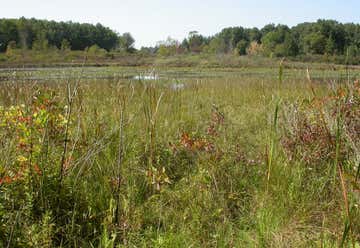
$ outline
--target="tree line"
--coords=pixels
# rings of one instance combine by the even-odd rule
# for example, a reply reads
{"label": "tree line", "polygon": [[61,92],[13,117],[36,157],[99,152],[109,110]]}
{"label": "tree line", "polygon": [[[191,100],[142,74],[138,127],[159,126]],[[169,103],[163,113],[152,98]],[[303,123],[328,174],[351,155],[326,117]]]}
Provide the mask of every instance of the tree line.
{"label": "tree line", "polygon": [[59,22],[43,20],[21,18],[19,19],[0,19],[0,52],[4,52],[10,48],[17,48],[39,50],[50,48],[74,50],[84,50],[93,46],[110,51],[121,51],[129,53],[147,53],[168,56],[177,54],[192,53],[234,54],[241,55],[260,55],[272,57],[280,57],[284,56],[293,57],[301,55],[337,55],[353,57],[360,56],[360,25],[352,23],[343,24],[333,20],[321,20],[299,24],[293,27],[282,25],[269,24],[260,29],[259,28],[229,27],[212,36],[204,36],[195,31],[190,32],[187,38],[180,42],[170,38],[165,41],[159,42],[155,47],[142,47],[139,51],[134,48],[134,39],[130,33],[119,34],[111,29],[100,24],[93,25],[70,22]]}
{"label": "tree line", "polygon": [[59,22],[34,19],[18,18],[20,19],[0,19],[0,52],[4,52],[9,48],[17,48],[39,50],[44,50],[48,48],[79,50],[85,50],[85,49],[95,45],[108,51],[116,49],[122,49],[127,51],[131,51],[134,43],[134,40],[129,33],[119,34],[107,27],[105,27],[99,23],[95,25],[84,23],[82,24],[74,22]]}
{"label": "tree line", "polygon": [[225,54],[230,53],[241,55],[253,55],[276,56],[278,57],[287,56],[291,57],[301,55],[337,55],[360,56],[360,25],[352,23],[343,24],[333,20],[319,20],[316,22],[309,22],[300,24],[290,28],[285,25],[279,25],[269,24],[260,29],[256,28],[233,27],[225,28],[213,36],[206,37],[194,31],[189,33],[189,36],[181,42],[169,38],[165,41],[161,42],[155,47],[158,53],[165,55],[171,54],[188,52],[197,53],[201,52]]}

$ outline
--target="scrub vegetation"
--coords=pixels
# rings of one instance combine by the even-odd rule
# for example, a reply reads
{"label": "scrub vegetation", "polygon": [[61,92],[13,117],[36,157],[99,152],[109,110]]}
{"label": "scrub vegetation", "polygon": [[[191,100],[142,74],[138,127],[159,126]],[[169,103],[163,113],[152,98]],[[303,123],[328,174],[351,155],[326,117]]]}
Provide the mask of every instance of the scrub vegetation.
{"label": "scrub vegetation", "polygon": [[312,77],[311,71],[301,70],[301,77],[282,62],[277,69],[269,69],[264,76],[243,74],[242,70],[205,70],[198,74],[175,73],[171,70],[153,71],[158,77],[92,78],[89,69],[82,67],[63,79],[50,77],[56,74],[55,70],[40,71],[37,79],[12,73],[1,82],[0,135],[0,246],[5,247],[279,247],[358,247],[360,243],[359,173],[360,121],[360,85],[356,75],[348,73],[348,77],[336,77],[334,71],[331,77]]}

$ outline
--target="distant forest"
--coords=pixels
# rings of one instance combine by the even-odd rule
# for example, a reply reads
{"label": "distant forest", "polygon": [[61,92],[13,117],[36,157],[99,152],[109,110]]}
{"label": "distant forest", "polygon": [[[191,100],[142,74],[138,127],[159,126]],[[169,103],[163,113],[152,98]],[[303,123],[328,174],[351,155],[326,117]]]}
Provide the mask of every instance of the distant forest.
{"label": "distant forest", "polygon": [[338,55],[352,57],[360,56],[360,25],[352,23],[343,24],[333,20],[321,20],[311,23],[303,23],[290,28],[285,25],[279,25],[269,24],[260,29],[256,28],[233,27],[225,28],[213,36],[204,36],[195,31],[190,32],[187,38],[182,41],[178,41],[170,38],[160,42],[154,47],[144,47],[139,50],[134,49],[134,40],[130,33],[119,34],[113,30],[100,24],[93,25],[70,22],[60,22],[32,19],[22,18],[18,19],[0,19],[0,52],[5,52],[9,49],[21,49],[44,50],[48,49],[75,50],[84,50],[93,46],[110,51],[122,51],[128,53],[140,53],[158,54],[164,56],[169,56],[177,54],[194,53],[234,54],[239,55],[261,55],[271,57],[295,57],[301,55]]}
{"label": "distant forest", "polygon": [[130,34],[126,33],[124,35],[120,35],[111,29],[100,24],[93,25],[91,24],[83,24],[71,22],[59,22],[43,20],[21,18],[19,19],[0,19],[0,52],[4,52],[8,49],[18,48],[27,49],[43,50],[51,48],[78,50],[84,50],[94,45],[99,46],[99,47],[108,51],[120,48],[119,47],[124,41],[130,43],[130,47],[134,42]]}

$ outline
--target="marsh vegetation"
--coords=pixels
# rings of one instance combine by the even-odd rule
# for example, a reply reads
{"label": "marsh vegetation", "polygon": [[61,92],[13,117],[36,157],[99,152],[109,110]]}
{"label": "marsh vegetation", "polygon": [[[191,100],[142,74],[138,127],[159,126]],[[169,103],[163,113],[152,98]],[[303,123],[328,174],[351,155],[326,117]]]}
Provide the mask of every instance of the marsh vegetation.
{"label": "marsh vegetation", "polygon": [[357,70],[339,69],[335,70],[292,68],[285,63],[273,68],[261,69],[225,69],[163,68],[153,71],[157,77],[146,79],[137,75],[144,75],[153,70],[139,67],[75,68],[1,72],[0,102],[0,246],[7,247],[288,247],[358,247],[360,243],[360,181],[359,177],[360,117],[360,87]]}

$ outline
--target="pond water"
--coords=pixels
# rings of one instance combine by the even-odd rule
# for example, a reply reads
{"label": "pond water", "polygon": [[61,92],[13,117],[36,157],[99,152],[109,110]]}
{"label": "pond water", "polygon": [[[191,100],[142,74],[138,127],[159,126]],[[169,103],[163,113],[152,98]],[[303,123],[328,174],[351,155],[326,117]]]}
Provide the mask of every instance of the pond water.
{"label": "pond water", "polygon": [[[279,68],[232,68],[226,69],[218,68],[214,69],[204,68],[160,68],[128,67],[64,67],[60,68],[0,68],[0,81],[7,81],[16,79],[33,80],[62,80],[78,78],[87,79],[124,79],[144,81],[153,80],[161,80],[163,79],[170,80],[201,79],[206,78],[244,78],[253,77],[261,79],[268,78],[278,79]],[[349,78],[354,79],[360,77],[360,70],[353,70],[349,71],[343,70],[311,70],[311,78],[319,80],[332,80],[345,79]],[[302,79],[306,79],[307,75],[306,70],[302,69],[284,69],[284,79],[290,78]]]}

